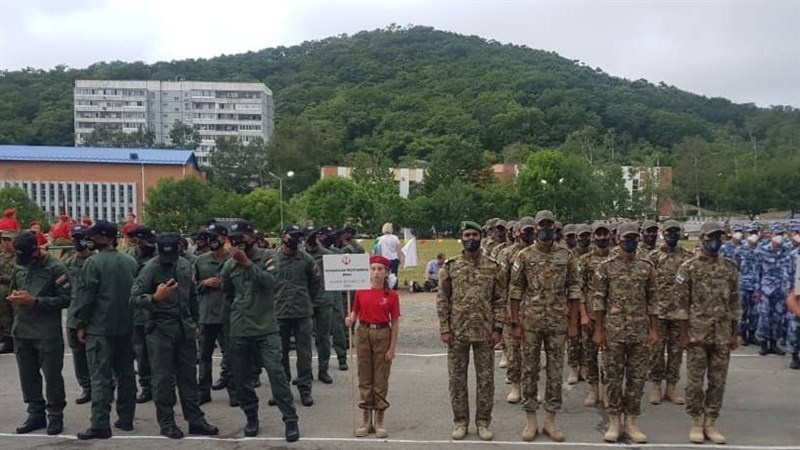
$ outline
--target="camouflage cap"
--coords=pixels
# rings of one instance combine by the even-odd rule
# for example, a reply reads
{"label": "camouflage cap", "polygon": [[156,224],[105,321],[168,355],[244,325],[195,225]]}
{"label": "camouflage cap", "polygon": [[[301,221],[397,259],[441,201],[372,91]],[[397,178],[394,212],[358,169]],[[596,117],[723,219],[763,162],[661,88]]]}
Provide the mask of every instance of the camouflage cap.
{"label": "camouflage cap", "polygon": [[575,224],[567,224],[564,228],[564,235],[577,234],[577,228]]}
{"label": "camouflage cap", "polygon": [[459,226],[459,233],[464,233],[462,232],[468,229],[472,229],[480,232],[482,231],[481,226],[477,223],[476,222],[467,220],[468,221],[462,221]]}
{"label": "camouflage cap", "polygon": [[750,222],[746,228],[747,233],[748,232],[756,232],[760,231],[760,227],[758,223],[756,222]]}
{"label": "camouflage cap", "polygon": [[591,226],[587,224],[580,224],[576,226],[576,234],[579,236],[585,234],[591,234],[593,230]]}
{"label": "camouflage cap", "polygon": [[634,234],[638,235],[640,234],[638,224],[635,222],[625,222],[619,226],[618,230],[618,234],[620,237],[624,237],[628,235]]}
{"label": "camouflage cap", "polygon": [[564,228],[562,223],[558,221],[556,221],[555,224],[555,229],[558,230],[563,230],[563,228]]}
{"label": "camouflage cap", "polygon": [[662,230],[678,229],[678,230],[682,229],[682,228],[679,222],[675,220],[671,219],[669,219],[662,224]]}
{"label": "camouflage cap", "polygon": [[530,216],[527,216],[520,218],[517,223],[517,225],[520,231],[524,230],[528,228],[534,228],[536,224],[535,220],[531,217]]}
{"label": "camouflage cap", "polygon": [[730,227],[731,232],[742,232],[744,231],[744,227],[743,224],[737,223],[735,224],[731,224]]}
{"label": "camouflage cap", "polygon": [[0,230],[0,239],[4,238],[13,240],[18,234],[18,232],[9,230]]}
{"label": "camouflage cap", "polygon": [[607,223],[609,231],[613,232],[611,233],[616,233],[620,225],[619,222],[613,221],[614,222],[609,222]]}
{"label": "camouflage cap", "polygon": [[488,230],[489,229],[494,227],[497,221],[501,220],[500,219],[496,217],[495,217],[487,220],[484,226],[484,228]]}
{"label": "camouflage cap", "polygon": [[507,222],[509,231],[510,230],[516,230],[516,227],[517,221],[513,220],[511,220]]}
{"label": "camouflage cap", "polygon": [[597,221],[592,224],[591,228],[593,233],[597,233],[599,229],[600,230],[603,229],[610,232],[611,230],[610,226],[605,222],[601,221]]}
{"label": "camouflage cap", "polygon": [[504,227],[502,228],[507,229],[509,228],[508,224],[509,223],[502,219],[497,219],[494,225],[495,228],[500,227]]}
{"label": "camouflage cap", "polygon": [[651,220],[645,220],[642,225],[641,229],[642,231],[651,229],[652,228],[658,228],[658,224],[655,221]]}
{"label": "camouflage cap", "polygon": [[537,225],[543,221],[548,220],[555,222],[555,217],[554,213],[548,210],[541,210],[536,213],[534,220]]}
{"label": "camouflage cap", "polygon": [[702,224],[700,232],[701,232],[701,235],[705,235],[710,234],[717,232],[724,232],[724,227],[719,222],[711,221],[707,221]]}

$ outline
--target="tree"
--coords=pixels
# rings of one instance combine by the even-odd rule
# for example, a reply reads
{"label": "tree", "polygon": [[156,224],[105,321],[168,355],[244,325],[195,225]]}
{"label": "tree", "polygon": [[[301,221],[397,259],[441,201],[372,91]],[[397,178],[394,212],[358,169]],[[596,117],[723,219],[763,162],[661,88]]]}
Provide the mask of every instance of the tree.
{"label": "tree", "polygon": [[766,211],[770,205],[768,199],[774,198],[774,191],[773,180],[770,180],[760,169],[753,169],[729,177],[722,183],[721,192],[721,197],[722,205],[732,211],[746,214],[752,221],[758,215]]}
{"label": "tree", "polygon": [[280,201],[278,189],[271,189],[257,188],[242,197],[241,202],[240,212],[237,216],[248,220],[257,228],[263,230],[278,230],[280,223]]}
{"label": "tree", "polygon": [[303,219],[308,219],[319,225],[327,225],[336,226],[351,222],[354,198],[357,187],[353,181],[343,178],[336,177],[319,180],[302,194],[302,201],[305,207],[303,212],[307,215]]}
{"label": "tree", "polygon": [[43,229],[46,229],[45,213],[34,201],[29,198],[26,192],[21,188],[15,187],[0,188],[0,211],[10,208],[16,209],[16,215],[18,220],[23,228],[32,220],[42,221]]}
{"label": "tree", "polygon": [[217,147],[210,157],[211,175],[211,180],[214,185],[240,193],[246,193],[257,187],[263,187],[271,184],[271,179],[269,174],[268,157],[266,146],[262,139],[256,139],[247,144],[242,143],[235,139],[227,138],[218,138],[216,143]]}
{"label": "tree", "polygon": [[173,147],[179,149],[188,149],[195,150],[200,145],[201,137],[199,131],[190,125],[186,124],[179,120],[176,120],[169,132],[169,137]]}
{"label": "tree", "polygon": [[164,178],[159,181],[156,186],[148,190],[144,218],[145,222],[159,232],[173,231],[182,232],[199,228],[211,217],[209,213],[211,201],[215,196],[216,188],[195,177],[190,177],[182,180],[175,180],[171,178]]}
{"label": "tree", "polygon": [[151,130],[139,129],[132,133],[126,133],[122,131],[106,128],[98,128],[84,138],[83,146],[98,147],[146,148],[153,148],[155,145],[155,133]]}
{"label": "tree", "polygon": [[434,138],[426,138],[415,141],[415,145],[421,147],[427,147],[431,156],[430,163],[424,182],[424,190],[426,194],[432,194],[441,186],[447,186],[456,181],[481,185],[487,184],[492,178],[489,168],[481,153],[477,143],[465,140],[458,136],[448,135]]}

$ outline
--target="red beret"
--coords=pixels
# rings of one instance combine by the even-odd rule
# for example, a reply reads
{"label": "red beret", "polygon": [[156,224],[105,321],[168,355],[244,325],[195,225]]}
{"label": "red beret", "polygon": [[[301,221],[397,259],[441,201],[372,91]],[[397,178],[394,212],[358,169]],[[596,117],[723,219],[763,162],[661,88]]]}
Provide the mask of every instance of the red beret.
{"label": "red beret", "polygon": [[14,208],[10,208],[5,210],[4,211],[4,216],[9,217],[15,214],[15,209]]}
{"label": "red beret", "polygon": [[29,226],[33,226],[40,225],[40,222],[37,220],[32,220],[29,222]]}
{"label": "red beret", "polygon": [[82,222],[82,223],[87,224],[92,224],[92,220],[91,217],[83,217]]}
{"label": "red beret", "polygon": [[389,268],[391,264],[389,260],[385,257],[379,255],[375,255],[375,256],[370,257],[370,264],[378,263],[383,265],[388,268]]}

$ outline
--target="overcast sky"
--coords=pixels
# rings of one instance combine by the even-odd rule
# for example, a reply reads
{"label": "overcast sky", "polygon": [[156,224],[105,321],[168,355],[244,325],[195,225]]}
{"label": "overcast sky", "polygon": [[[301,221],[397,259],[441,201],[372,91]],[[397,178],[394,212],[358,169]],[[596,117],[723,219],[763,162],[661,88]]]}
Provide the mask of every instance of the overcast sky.
{"label": "overcast sky", "polygon": [[358,1],[128,0],[73,1],[69,0],[0,0],[0,69],[11,70],[27,67],[50,68],[58,64],[82,68],[94,62],[115,60],[155,62],[161,60],[208,57],[284,45],[288,46],[328,36],[384,27],[390,23],[423,25],[552,51],[621,77],[667,83],[701,95],[726,97],[738,103],[755,102],[761,106],[784,104],[800,107],[800,1],[666,1],[649,3],[641,1],[546,1],[465,1],[414,2],[410,1]]}

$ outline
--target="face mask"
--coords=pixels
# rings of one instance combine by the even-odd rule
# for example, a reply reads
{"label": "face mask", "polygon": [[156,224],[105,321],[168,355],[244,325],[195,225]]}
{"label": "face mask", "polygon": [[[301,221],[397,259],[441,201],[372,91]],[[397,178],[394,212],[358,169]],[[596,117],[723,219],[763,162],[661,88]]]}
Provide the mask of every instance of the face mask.
{"label": "face mask", "polygon": [[649,246],[653,246],[655,245],[657,240],[657,236],[655,235],[643,235],[642,240],[645,241],[643,242]]}
{"label": "face mask", "polygon": [[703,243],[703,247],[709,252],[713,254],[714,254],[718,253],[722,245],[722,241],[719,239],[712,239],[714,240],[704,241]]}
{"label": "face mask", "polygon": [[221,246],[221,242],[218,240],[212,240],[208,242],[208,247],[213,251],[214,251],[218,250]]}
{"label": "face mask", "polygon": [[469,239],[467,240],[462,240],[462,244],[464,249],[468,252],[474,252],[480,249],[480,240],[478,239]]}
{"label": "face mask", "polygon": [[573,249],[577,246],[577,240],[574,238],[567,238],[565,241],[565,242],[568,247],[568,248]]}
{"label": "face mask", "polygon": [[537,237],[539,241],[546,242],[552,242],[556,238],[556,234],[555,230],[549,228],[545,228],[537,231]]}
{"label": "face mask", "polygon": [[608,239],[597,239],[596,241],[595,239],[595,244],[598,248],[603,249],[607,248],[610,244],[610,240]]}
{"label": "face mask", "polygon": [[771,240],[774,244],[779,244],[779,245],[783,243],[783,236],[779,235],[775,235],[777,236],[773,236]]}
{"label": "face mask", "polygon": [[30,264],[33,260],[33,252],[24,252],[17,250],[16,253],[16,264],[22,266],[26,266]]}
{"label": "face mask", "polygon": [[580,239],[577,241],[578,245],[582,248],[588,248],[591,242],[589,238],[582,238],[584,239]]}
{"label": "face mask", "polygon": [[534,242],[535,238],[535,234],[531,231],[525,231],[521,236],[522,241],[527,244],[530,244]]}
{"label": "face mask", "polygon": [[638,241],[634,240],[625,240],[620,242],[620,248],[624,251],[628,253],[634,253],[637,249],[638,245]]}
{"label": "face mask", "polygon": [[497,236],[499,240],[504,241],[506,238],[506,231],[504,230],[498,230],[497,232]]}
{"label": "face mask", "polygon": [[752,234],[747,237],[747,241],[753,244],[757,243],[759,239],[759,236],[756,234]]}
{"label": "face mask", "polygon": [[141,255],[145,257],[153,255],[156,251],[156,246],[157,245],[153,244],[146,243],[139,246]]}
{"label": "face mask", "polygon": [[732,238],[738,241],[739,241],[742,239],[743,235],[741,232],[735,232],[734,234],[733,232]]}
{"label": "face mask", "polygon": [[299,244],[301,240],[295,237],[288,237],[290,238],[285,241],[284,242],[289,249],[294,250],[298,249]]}
{"label": "face mask", "polygon": [[75,239],[73,243],[74,248],[76,251],[81,252],[87,249],[88,245],[87,245],[89,241],[88,241],[84,239]]}
{"label": "face mask", "polygon": [[664,235],[664,239],[667,245],[671,248],[672,248],[676,247],[680,239],[679,235],[675,233],[669,233]]}

